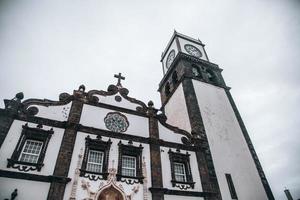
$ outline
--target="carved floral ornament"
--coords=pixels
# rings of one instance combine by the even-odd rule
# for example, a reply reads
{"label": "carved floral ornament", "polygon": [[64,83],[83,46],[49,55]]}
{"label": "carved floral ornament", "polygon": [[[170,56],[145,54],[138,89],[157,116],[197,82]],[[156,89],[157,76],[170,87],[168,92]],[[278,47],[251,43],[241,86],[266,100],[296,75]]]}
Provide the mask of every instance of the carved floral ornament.
{"label": "carved floral ornament", "polygon": [[[92,191],[90,187],[91,187],[89,183],[83,179],[81,181],[81,186],[83,190],[86,190],[87,194],[87,198],[84,198],[84,200],[97,200],[102,199],[103,195],[109,195],[113,193],[113,194],[118,196],[120,200],[131,200],[134,195],[139,192],[139,185],[134,186],[131,191],[133,191],[129,194],[126,194],[122,185],[121,184],[117,184],[116,177],[117,170],[115,168],[111,168],[108,170],[108,174],[109,173],[107,182],[101,182],[97,191]],[[148,196],[145,193],[144,196]]]}
{"label": "carved floral ornament", "polygon": [[125,132],[129,126],[129,123],[126,116],[118,112],[109,112],[104,119],[105,125],[108,130],[115,132]]}

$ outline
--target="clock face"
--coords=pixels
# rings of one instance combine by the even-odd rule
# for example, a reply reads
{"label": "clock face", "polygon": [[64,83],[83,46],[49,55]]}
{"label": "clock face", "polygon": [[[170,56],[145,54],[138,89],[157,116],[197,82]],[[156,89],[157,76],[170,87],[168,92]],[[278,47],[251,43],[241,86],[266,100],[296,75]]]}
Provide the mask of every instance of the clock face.
{"label": "clock face", "polygon": [[109,112],[104,119],[105,125],[108,130],[115,132],[125,132],[127,129],[129,125],[129,123],[125,115],[122,114],[117,112]]}
{"label": "clock face", "polygon": [[175,56],[175,50],[171,50],[167,58],[166,63],[166,68],[168,69],[174,60]]}
{"label": "clock face", "polygon": [[199,58],[202,57],[202,54],[200,50],[196,47],[192,45],[188,44],[187,44],[185,45],[184,46],[184,47],[188,54],[189,53],[191,55]]}

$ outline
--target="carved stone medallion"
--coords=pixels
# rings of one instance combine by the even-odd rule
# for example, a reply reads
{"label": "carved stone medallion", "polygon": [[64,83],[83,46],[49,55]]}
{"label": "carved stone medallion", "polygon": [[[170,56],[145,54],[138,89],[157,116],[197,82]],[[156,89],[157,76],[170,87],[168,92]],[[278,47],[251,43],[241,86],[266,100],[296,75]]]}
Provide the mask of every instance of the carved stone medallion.
{"label": "carved stone medallion", "polygon": [[127,129],[129,125],[129,123],[125,115],[122,114],[118,112],[109,112],[104,119],[105,125],[108,130],[115,132],[125,132]]}

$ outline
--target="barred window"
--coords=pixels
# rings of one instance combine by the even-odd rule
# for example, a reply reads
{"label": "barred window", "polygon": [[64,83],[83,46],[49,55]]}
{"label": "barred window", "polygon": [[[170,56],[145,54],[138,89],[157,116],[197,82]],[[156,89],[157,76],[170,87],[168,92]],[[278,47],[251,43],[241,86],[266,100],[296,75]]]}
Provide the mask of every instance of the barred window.
{"label": "barred window", "polygon": [[181,153],[179,149],[174,152],[170,149],[168,153],[169,154],[171,169],[171,182],[173,187],[177,187],[181,189],[181,190],[185,190],[191,188],[193,189],[194,187],[195,182],[193,181],[190,163],[190,155],[187,151],[184,155],[184,153]]}
{"label": "barred window", "polygon": [[34,140],[26,140],[26,141],[20,156],[19,161],[31,163],[37,163],[38,161],[39,156],[42,148],[43,142],[38,141]]}
{"label": "barred window", "polygon": [[142,171],[142,152],[143,148],[141,144],[138,146],[134,146],[132,141],[130,140],[129,139],[128,144],[129,145],[122,144],[121,140],[118,144],[119,148],[118,165],[118,170],[116,175],[117,179],[117,181],[125,182],[128,184],[139,183],[143,183],[143,179],[144,179]]}
{"label": "barred window", "polygon": [[186,178],[185,167],[183,163],[176,163],[175,161],[174,166],[174,168],[175,180],[181,182],[186,182]]}
{"label": "barred window", "polygon": [[122,175],[127,176],[132,176],[132,177],[136,176],[136,157],[123,155],[122,158]]}
{"label": "barred window", "polygon": [[47,147],[49,143],[51,137],[54,132],[52,128],[49,130],[45,130],[42,125],[37,125],[37,128],[29,127],[27,123],[22,126],[22,131],[17,144],[11,157],[6,160],[8,161],[7,166],[9,168],[14,168],[20,171],[24,171],[35,170],[40,171],[43,166],[44,166],[43,162],[45,157]]}
{"label": "barred window", "polygon": [[111,144],[111,140],[109,138],[107,141],[103,141],[101,136],[99,135],[94,139],[90,138],[89,134],[85,139],[85,149],[82,163],[79,176],[80,175],[81,177],[85,177],[93,181],[102,180],[106,180],[108,175],[108,169],[109,153]]}
{"label": "barred window", "polygon": [[103,162],[104,153],[100,151],[90,150],[89,153],[87,164],[87,170],[93,172],[101,173],[102,172]]}

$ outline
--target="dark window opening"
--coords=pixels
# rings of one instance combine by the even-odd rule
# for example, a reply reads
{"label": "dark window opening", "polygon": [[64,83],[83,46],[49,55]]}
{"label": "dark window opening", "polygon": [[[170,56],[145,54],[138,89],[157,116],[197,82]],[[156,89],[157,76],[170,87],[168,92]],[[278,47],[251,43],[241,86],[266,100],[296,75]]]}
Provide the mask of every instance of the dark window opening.
{"label": "dark window opening", "polygon": [[165,95],[168,97],[170,94],[170,85],[168,81],[165,86]]}
{"label": "dark window opening", "polygon": [[193,64],[192,66],[192,70],[193,76],[198,78],[203,79],[203,78],[200,68],[196,65]]}
{"label": "dark window opening", "polygon": [[173,85],[176,85],[178,82],[178,76],[176,71],[174,71],[172,75],[172,81]]}
{"label": "dark window opening", "polygon": [[229,189],[231,196],[232,199],[238,199],[237,196],[234,185],[232,179],[232,178],[230,174],[225,174],[227,181]]}
{"label": "dark window opening", "polygon": [[206,70],[207,74],[206,72],[208,80],[213,83],[218,84],[218,82],[219,82],[217,77],[213,71],[209,69]]}

